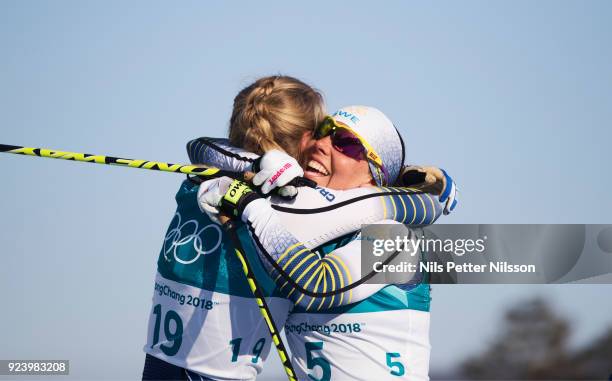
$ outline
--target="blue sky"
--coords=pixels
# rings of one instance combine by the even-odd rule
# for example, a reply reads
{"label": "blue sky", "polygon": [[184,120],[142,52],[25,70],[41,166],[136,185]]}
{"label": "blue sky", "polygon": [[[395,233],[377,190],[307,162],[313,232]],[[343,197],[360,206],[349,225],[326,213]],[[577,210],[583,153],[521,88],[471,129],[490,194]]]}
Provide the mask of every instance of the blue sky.
{"label": "blue sky", "polygon": [[[604,1],[408,2],[312,2],[296,5],[278,1],[259,3],[236,2],[4,1],[0,5],[0,142],[174,162],[186,162],[184,143],[194,136],[225,136],[234,94],[257,77],[274,73],[293,74],[323,91],[330,111],[349,103],[378,106],[395,122],[406,140],[408,162],[440,165],[455,177],[461,190],[461,204],[448,223],[609,223],[612,210],[609,193],[612,183],[609,174],[612,108],[612,3]],[[0,157],[2,184],[0,242],[6,255],[0,273],[5,308],[0,320],[5,345],[0,346],[0,358],[70,358],[74,377],[83,379],[139,377],[156,257],[173,209],[178,176],[4,155]],[[556,286],[441,286],[434,288],[432,322],[432,369],[451,367],[463,354],[480,348],[495,332],[495,323],[510,301],[542,293],[571,317],[577,327],[576,346],[610,325],[609,285]],[[95,366],[101,356],[117,367],[100,370]],[[275,365],[265,375],[281,375]]]}

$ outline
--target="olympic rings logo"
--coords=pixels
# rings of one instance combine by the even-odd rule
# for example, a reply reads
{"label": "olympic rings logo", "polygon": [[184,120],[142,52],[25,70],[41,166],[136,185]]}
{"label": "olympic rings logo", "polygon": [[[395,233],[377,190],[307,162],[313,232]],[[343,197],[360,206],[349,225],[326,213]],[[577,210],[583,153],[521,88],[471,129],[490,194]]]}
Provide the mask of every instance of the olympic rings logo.
{"label": "olympic rings logo", "polygon": [[[198,221],[194,219],[188,220],[181,224],[182,216],[178,211],[173,218],[168,232],[165,237],[163,248],[165,261],[172,261],[168,256],[171,251],[175,260],[180,263],[186,265],[193,263],[198,259],[200,255],[206,255],[215,251],[220,247],[222,240],[222,232],[220,228],[217,224],[213,223],[205,226],[200,229]],[[201,235],[208,229],[216,231],[217,239],[214,245],[209,249],[204,248]],[[188,260],[181,259],[177,254],[178,247],[188,244],[192,244],[196,254],[194,257]],[[176,220],[176,225],[174,224]]]}

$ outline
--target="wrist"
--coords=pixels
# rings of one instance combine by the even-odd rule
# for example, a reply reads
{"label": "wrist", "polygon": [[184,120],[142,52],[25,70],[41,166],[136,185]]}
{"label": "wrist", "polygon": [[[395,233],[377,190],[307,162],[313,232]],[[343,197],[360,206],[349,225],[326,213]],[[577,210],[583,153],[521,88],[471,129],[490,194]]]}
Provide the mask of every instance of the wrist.
{"label": "wrist", "polygon": [[258,198],[248,203],[244,208],[241,215],[241,220],[246,223],[248,221],[252,222],[258,219],[258,217],[262,217],[267,215],[267,213],[272,211],[270,201],[264,198]]}
{"label": "wrist", "polygon": [[248,204],[256,200],[261,198],[258,193],[252,190],[244,181],[234,180],[230,185],[227,191],[221,200],[220,206],[220,210],[232,216],[240,218]]}

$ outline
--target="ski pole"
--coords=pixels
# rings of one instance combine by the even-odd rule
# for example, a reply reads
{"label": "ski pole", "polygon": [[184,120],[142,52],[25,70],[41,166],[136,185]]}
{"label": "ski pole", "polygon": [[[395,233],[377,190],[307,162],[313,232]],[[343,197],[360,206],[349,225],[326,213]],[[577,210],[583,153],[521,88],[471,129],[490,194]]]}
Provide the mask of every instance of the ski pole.
{"label": "ski pole", "polygon": [[[53,149],[39,148],[0,144],[0,152],[29,156],[67,160],[89,163],[101,164],[160,171],[178,173],[197,176],[203,180],[226,176],[240,180],[245,180],[244,173],[229,171],[207,166],[190,164],[175,164],[164,162],[121,158],[112,156],[91,154],[63,151]],[[298,187],[303,186],[315,187],[317,185],[313,181],[302,177],[297,177],[288,184]]]}
{"label": "ski pole", "polygon": [[221,169],[198,165],[175,164],[163,162],[122,158],[111,156],[80,153],[41,148],[19,146],[0,144],[0,152],[30,156],[68,160],[89,163],[112,165],[168,172],[180,173],[188,175],[194,175],[209,178],[228,176],[235,178],[238,174],[234,172],[219,170]]}
{"label": "ski pole", "polygon": [[[68,160],[81,162],[121,166],[136,168],[194,175],[202,179],[209,179],[226,176],[242,180],[250,180],[254,174],[248,172],[240,173],[222,170],[216,168],[197,165],[173,164],[164,162],[129,159],[103,155],[96,155],[48,149],[0,144],[0,152],[30,156]],[[289,381],[297,381],[294,370],[285,347],[274,322],[273,317],[248,259],[245,254],[236,231],[235,223],[227,217],[223,217],[224,227],[231,237],[235,247],[235,253],[240,261],[248,283],[273,340]],[[312,186],[312,181],[302,178],[297,178],[289,184],[296,186]]]}
{"label": "ski pole", "polygon": [[273,319],[270,308],[268,306],[259,283],[255,276],[248,258],[242,246],[237,232],[237,228],[234,221],[227,216],[221,215],[220,219],[223,224],[224,229],[229,233],[235,247],[235,253],[240,261],[249,286],[271,335],[274,344],[284,369],[289,381],[297,381],[294,370],[279,331]]}

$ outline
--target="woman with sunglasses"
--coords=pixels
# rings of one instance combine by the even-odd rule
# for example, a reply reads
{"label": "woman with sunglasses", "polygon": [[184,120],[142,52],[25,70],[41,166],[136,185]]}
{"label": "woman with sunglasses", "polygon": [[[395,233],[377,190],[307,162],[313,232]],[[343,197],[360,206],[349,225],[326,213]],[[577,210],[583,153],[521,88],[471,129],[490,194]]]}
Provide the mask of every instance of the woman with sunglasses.
{"label": "woman with sunglasses", "polygon": [[[415,379],[426,379],[429,353],[428,334],[429,286],[418,281],[397,286],[367,285],[350,279],[361,275],[359,234],[348,236],[342,241],[320,248],[327,254],[322,260],[282,227],[287,222],[278,217],[267,200],[259,199],[239,208],[244,222],[248,225],[263,262],[286,296],[296,304],[285,327],[300,379],[326,380],[335,379],[390,379],[408,374],[403,361],[410,360],[409,374]],[[341,110],[318,126],[313,137],[306,136],[300,145],[306,167],[305,175],[321,186],[338,189],[384,185],[397,178],[403,161],[403,144],[392,124],[380,111],[367,107],[348,107]],[[213,180],[202,185],[200,199],[208,211],[217,206],[226,184],[221,180]],[[419,328],[418,333],[404,331],[399,327],[407,323]]]}
{"label": "woman with sunglasses", "polygon": [[[196,198],[198,187],[186,180],[176,195],[177,209],[168,229],[160,255],[145,350],[147,354],[143,379],[253,379],[260,372],[270,349],[270,337],[242,273],[241,265],[233,253],[233,245],[225,233],[200,211]],[[189,156],[194,162],[205,163],[207,157],[219,167],[241,171],[251,167],[258,155],[247,153],[245,148],[259,154],[270,152],[258,162],[261,166],[260,177],[270,171],[270,162],[277,163],[273,149],[282,148],[297,156],[302,135],[311,133],[324,116],[322,97],[317,91],[295,78],[284,76],[273,76],[259,79],[241,91],[235,99],[230,126],[230,142],[244,149],[231,148],[211,139],[199,139],[189,144]],[[335,205],[336,209],[321,213],[322,219],[313,215],[303,216],[304,224],[295,230],[310,247],[315,247],[337,236],[359,229],[361,223],[369,223],[381,219],[393,209],[393,196],[398,204],[403,192],[338,192],[334,194],[321,190],[303,189],[295,201],[310,193],[313,202],[305,202],[312,207]],[[274,290],[274,281],[260,279],[274,319],[281,327],[287,316],[290,303]],[[342,211],[351,206],[363,211],[361,221]],[[287,170],[275,179],[274,186],[285,183],[284,177],[291,174],[291,170]],[[417,220],[420,221],[424,211],[419,210]],[[374,197],[357,199],[366,193]],[[406,219],[397,212],[396,219]],[[283,191],[296,191],[283,186]],[[342,201],[349,203],[341,207]],[[309,228],[315,225],[319,230]],[[399,194],[394,196],[385,193]]]}
{"label": "woman with sunglasses", "polygon": [[[397,181],[402,167],[404,148],[400,135],[386,116],[377,109],[363,106],[351,106],[343,109],[323,120],[312,133],[304,134],[299,145],[300,157],[306,172],[298,172],[317,183],[317,189],[303,188],[295,199],[289,201],[280,197],[273,197],[265,203],[263,199],[255,202],[262,210],[256,222],[244,221],[250,229],[261,260],[280,287],[293,286],[287,294],[295,303],[308,309],[326,305],[330,308],[359,301],[377,291],[382,286],[348,281],[352,274],[361,274],[360,239],[327,258],[320,258],[309,250],[345,234],[357,232],[362,225],[380,222],[402,223],[415,227],[428,225],[436,221],[438,217],[456,205],[456,201],[449,203],[448,190],[455,185],[445,172],[440,170],[447,185],[438,197],[405,189],[387,188],[383,186]],[[228,166],[228,157],[233,159],[247,154],[233,148],[205,139],[190,142],[191,158],[197,157],[196,162],[231,170],[235,160]],[[198,192],[199,206],[215,220],[225,194],[235,182],[227,177],[203,182]],[[266,162],[269,156],[281,157],[273,167],[279,170],[261,169],[254,179],[265,173],[258,183],[264,187],[277,178],[290,163],[292,169],[299,166],[292,158],[277,151],[271,151],[265,154],[258,166]],[[248,204],[241,201],[230,214],[241,215]],[[328,291],[317,294],[316,288],[320,282],[328,285]],[[329,270],[329,262],[335,254],[340,262]],[[241,171],[254,166],[238,164]],[[309,276],[302,274],[300,269],[309,269]],[[369,141],[377,145],[376,151]],[[322,276],[319,283],[315,276]],[[256,194],[250,194],[251,202]],[[205,144],[204,149],[196,143]]]}

